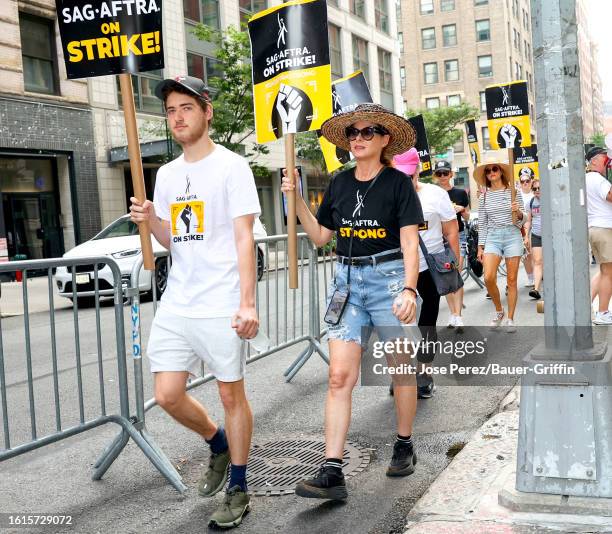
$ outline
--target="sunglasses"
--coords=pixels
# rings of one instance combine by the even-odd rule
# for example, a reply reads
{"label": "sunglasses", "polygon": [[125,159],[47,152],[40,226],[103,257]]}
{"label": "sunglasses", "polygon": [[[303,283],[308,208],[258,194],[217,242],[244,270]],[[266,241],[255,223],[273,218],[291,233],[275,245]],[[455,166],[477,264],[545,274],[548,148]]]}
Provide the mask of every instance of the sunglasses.
{"label": "sunglasses", "polygon": [[500,171],[500,167],[495,165],[494,166],[485,168],[485,174],[489,174],[493,172],[497,172]]}
{"label": "sunglasses", "polygon": [[360,129],[358,129],[352,126],[350,126],[345,129],[346,138],[350,141],[355,141],[360,134],[362,139],[368,141],[372,139],[375,134],[384,135],[388,135],[388,131],[384,128],[380,126],[370,126]]}
{"label": "sunglasses", "polygon": [[440,177],[444,176],[445,177],[450,175],[450,172],[448,171],[436,171],[435,174],[436,177]]}
{"label": "sunglasses", "polygon": [[538,187],[534,188],[532,188],[532,191],[537,192],[541,191],[540,190],[540,188]]}

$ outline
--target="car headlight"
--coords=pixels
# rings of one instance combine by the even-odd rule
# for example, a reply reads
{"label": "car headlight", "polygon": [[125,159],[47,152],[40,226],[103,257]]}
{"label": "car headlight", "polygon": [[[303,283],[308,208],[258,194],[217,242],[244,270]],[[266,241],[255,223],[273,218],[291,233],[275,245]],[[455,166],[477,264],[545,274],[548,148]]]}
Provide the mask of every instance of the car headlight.
{"label": "car headlight", "polygon": [[128,249],[130,250],[119,251],[121,252],[112,253],[112,257],[116,259],[121,259],[135,256],[141,253],[141,249]]}

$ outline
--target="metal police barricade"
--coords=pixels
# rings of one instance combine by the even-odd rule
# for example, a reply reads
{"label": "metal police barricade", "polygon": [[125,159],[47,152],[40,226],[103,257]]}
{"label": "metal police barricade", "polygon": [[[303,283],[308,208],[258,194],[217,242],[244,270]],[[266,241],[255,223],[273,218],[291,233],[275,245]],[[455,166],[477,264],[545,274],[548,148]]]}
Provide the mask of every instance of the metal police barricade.
{"label": "metal police barricade", "polygon": [[[285,372],[286,380],[290,381],[315,351],[325,362],[330,363],[327,354],[320,342],[323,333],[320,328],[319,278],[322,274],[326,281],[325,256],[320,270],[317,252],[305,234],[298,234],[299,276],[299,289],[295,291],[289,290],[287,247],[287,235],[270,236],[256,240],[258,263],[258,281],[256,289],[256,305],[260,323],[260,330],[271,340],[268,349],[255,353],[249,345],[247,365],[299,343],[307,342],[309,344]],[[143,351],[141,331],[142,312],[139,285],[139,278],[142,271],[142,257],[134,264],[129,286],[124,292],[130,303],[131,331],[130,335],[133,359],[136,414],[134,418],[134,425],[146,441],[153,443],[145,428],[145,413],[157,404],[154,397],[145,401],[144,380],[142,358]],[[121,432],[114,440],[96,466],[102,463],[111,465],[127,441]],[[206,372],[202,364],[201,376],[188,382],[187,391],[215,379],[213,375]],[[153,445],[159,459],[166,467],[174,469],[170,461],[160,449]],[[156,263],[166,255],[167,267],[166,272],[170,272],[171,258],[165,253],[156,253]],[[157,310],[157,284],[152,284],[153,310]]]}
{"label": "metal police barricade", "polygon": [[[123,309],[122,278],[118,264],[108,257],[20,261],[0,264],[0,274],[22,271],[23,320],[16,317],[0,319],[0,393],[2,416],[3,446],[0,450],[0,462],[109,423],[121,426],[121,433],[95,465],[94,481],[101,478],[131,437],[147,457],[178,491],[183,492],[186,488],[177,472],[157,447],[140,422],[130,414]],[[48,317],[30,316],[29,296],[30,273],[46,274],[49,313]],[[72,294],[71,335],[65,335],[65,312],[56,312],[54,298],[54,274],[56,269],[66,270],[71,277],[62,287],[64,294]],[[112,289],[113,312],[111,321],[104,321],[99,298],[101,289]],[[77,293],[77,279],[82,290],[95,300],[95,315],[79,312],[79,296],[82,292]],[[82,343],[81,329],[89,321],[95,323],[95,353],[85,352],[81,348],[92,344],[91,336]],[[115,337],[110,360],[104,359],[103,346],[111,336],[112,329]],[[113,389],[104,381],[117,381]],[[85,282],[83,273],[92,273]],[[112,287],[109,281],[108,269],[112,275]],[[86,402],[93,397],[96,402]],[[104,270],[104,279],[99,273]]]}

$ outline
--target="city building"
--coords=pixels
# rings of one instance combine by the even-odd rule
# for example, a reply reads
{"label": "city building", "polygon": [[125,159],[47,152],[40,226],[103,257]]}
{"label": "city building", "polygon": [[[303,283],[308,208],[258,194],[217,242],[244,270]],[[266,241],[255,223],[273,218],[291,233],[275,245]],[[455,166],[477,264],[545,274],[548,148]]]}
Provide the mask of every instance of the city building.
{"label": "city building", "polygon": [[[405,106],[410,109],[423,109],[457,105],[465,101],[481,111],[476,123],[483,158],[490,147],[486,118],[485,91],[486,86],[517,80],[526,80],[528,84],[531,117],[533,122],[535,106],[532,54],[530,2],[526,0],[401,0],[399,17],[401,57],[400,62],[401,80]],[[468,176],[471,171],[471,164],[465,136],[449,151],[457,174],[455,184],[460,187],[469,188]],[[536,127],[532,122],[532,134]]]}
{"label": "city building", "polygon": [[89,103],[87,80],[67,80],[66,76],[53,0],[21,1],[3,1],[0,16],[0,197],[0,261],[23,254],[28,260],[58,256],[82,240],[90,237],[100,229],[100,208],[94,146],[93,119]]}
{"label": "city building", "polygon": [[603,104],[604,125],[603,130],[605,134],[612,134],[612,101],[605,101]]}
{"label": "city building", "polygon": [[577,0],[576,4],[578,52],[579,57],[583,131],[585,143],[590,142],[593,136],[598,133],[602,133],[604,129],[602,92],[602,85],[598,67],[598,45],[593,41],[589,25],[589,10],[587,0]]}

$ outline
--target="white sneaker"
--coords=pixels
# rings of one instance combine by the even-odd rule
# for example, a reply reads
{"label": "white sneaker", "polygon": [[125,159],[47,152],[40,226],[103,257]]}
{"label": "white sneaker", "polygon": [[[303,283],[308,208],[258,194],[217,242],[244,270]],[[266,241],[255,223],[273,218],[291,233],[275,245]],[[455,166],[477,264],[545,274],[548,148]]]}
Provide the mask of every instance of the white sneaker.
{"label": "white sneaker", "polygon": [[457,328],[457,332],[459,333],[463,333],[464,329],[464,324],[461,316],[455,316],[455,327]]}
{"label": "white sneaker", "polygon": [[601,312],[597,311],[596,313],[595,311],[595,317],[593,321],[594,324],[599,325],[612,325],[612,313],[609,311]]}
{"label": "white sneaker", "polygon": [[490,324],[490,329],[496,329],[500,327],[505,315],[505,313],[502,309],[502,311],[496,313]]}
{"label": "white sneaker", "polygon": [[456,326],[456,321],[457,317],[453,314],[450,314],[449,317],[447,328],[452,329]]}
{"label": "white sneaker", "polygon": [[517,330],[517,328],[512,319],[509,319],[506,321],[505,330],[508,333],[515,333]]}
{"label": "white sneaker", "polygon": [[528,288],[532,288],[535,287],[534,279],[533,278],[529,278],[527,283],[526,283],[524,287]]}

